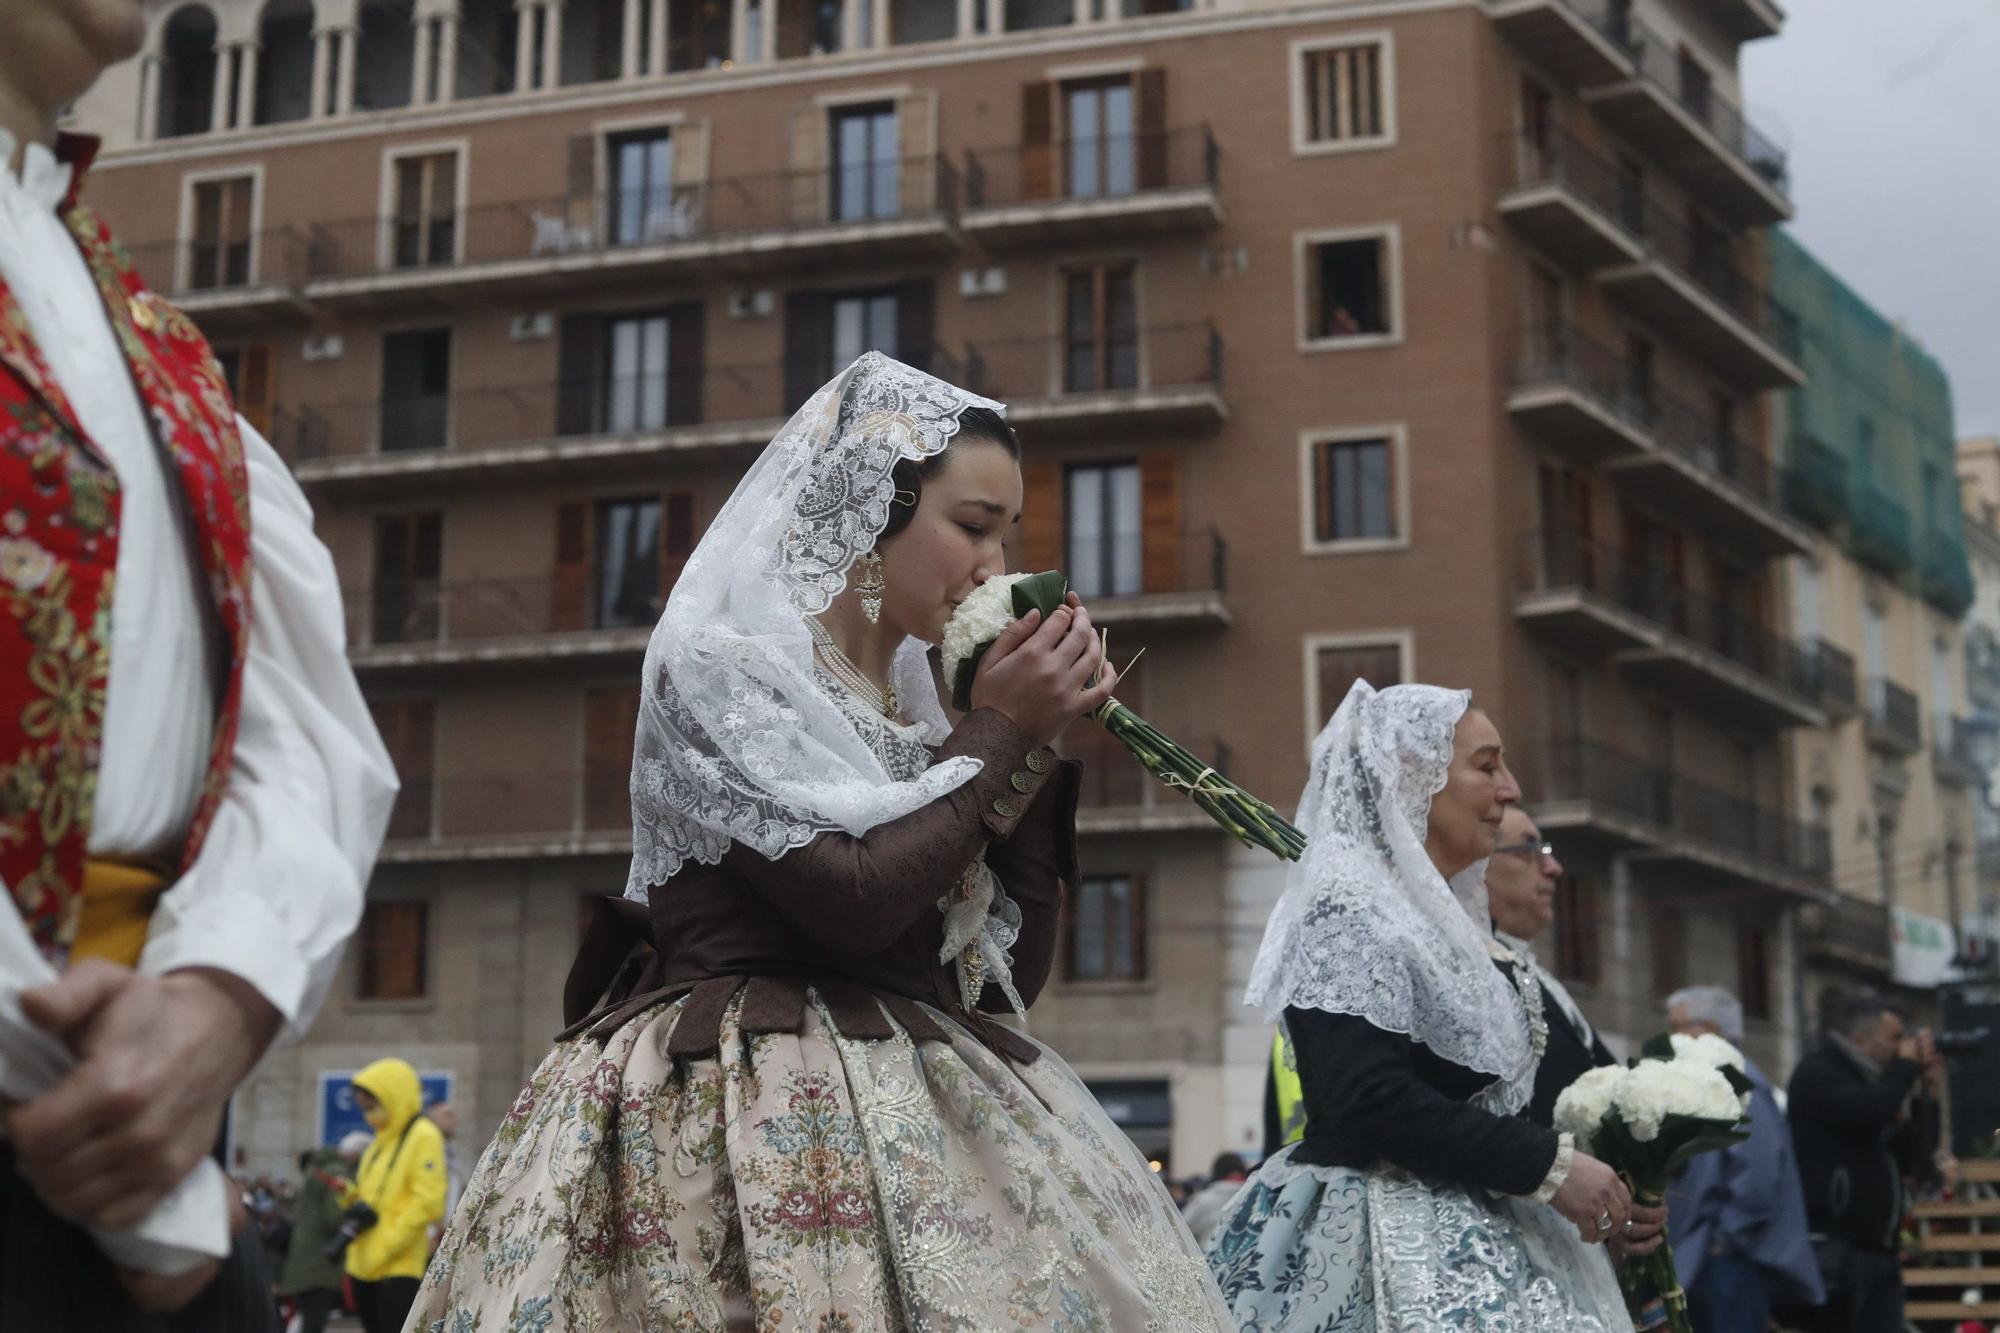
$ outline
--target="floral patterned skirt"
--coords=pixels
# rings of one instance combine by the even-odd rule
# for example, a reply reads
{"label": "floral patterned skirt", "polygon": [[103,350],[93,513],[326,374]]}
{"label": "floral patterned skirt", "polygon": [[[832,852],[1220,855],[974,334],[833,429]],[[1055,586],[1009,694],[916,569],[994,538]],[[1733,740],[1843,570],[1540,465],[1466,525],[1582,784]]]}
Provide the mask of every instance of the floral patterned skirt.
{"label": "floral patterned skirt", "polygon": [[1569,1224],[1545,1204],[1430,1184],[1391,1166],[1366,1171],[1292,1163],[1289,1148],[1266,1162],[1230,1203],[1209,1244],[1209,1262],[1242,1333],[1437,1333],[1442,1330],[1518,1333],[1631,1333],[1632,1325],[1604,1247],[1584,1245]]}
{"label": "floral patterned skirt", "polygon": [[625,1024],[603,1045],[586,1036],[559,1043],[534,1074],[472,1174],[406,1328],[420,1333],[556,1333],[561,1330],[757,1330],[761,1333],[960,1333],[1234,1329],[1200,1255],[1160,1182],[1075,1076],[1053,1053],[1016,1068],[932,1009],[949,1040],[852,1040],[839,1034],[812,993],[799,1034],[744,1034],[737,999],[724,1014],[718,1059],[669,1059],[662,1053],[687,1000],[671,1000]]}

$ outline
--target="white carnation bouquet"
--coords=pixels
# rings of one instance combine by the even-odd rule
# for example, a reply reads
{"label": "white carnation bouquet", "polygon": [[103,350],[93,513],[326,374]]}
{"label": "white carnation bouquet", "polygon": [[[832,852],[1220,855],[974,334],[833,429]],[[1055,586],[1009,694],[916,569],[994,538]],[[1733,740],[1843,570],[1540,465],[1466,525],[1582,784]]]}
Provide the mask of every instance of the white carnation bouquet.
{"label": "white carnation bouquet", "polygon": [[[1608,1066],[1587,1071],[1560,1094],[1555,1107],[1555,1128],[1572,1135],[1577,1147],[1617,1170],[1638,1202],[1653,1208],[1662,1205],[1669,1182],[1692,1157],[1745,1140],[1751,1083],[1743,1071],[1743,1055],[1730,1043],[1715,1035],[1689,1037],[1677,1034],[1652,1038],[1628,1067]],[[1677,1281],[1670,1243],[1665,1240],[1653,1253],[1633,1258],[1620,1274],[1628,1305],[1635,1317],[1656,1298],[1662,1301],[1672,1333],[1693,1333],[1686,1311],[1686,1298]]]}
{"label": "white carnation bouquet", "polygon": [[[1297,860],[1305,847],[1304,835],[1272,807],[1248,793],[1112,698],[1090,715],[1114,737],[1158,780],[1184,794],[1221,826],[1247,845],[1264,848],[1284,860]],[[942,648],[943,672],[956,709],[969,710],[972,681],[987,650],[1008,626],[1031,611],[1040,611],[1045,619],[1065,603],[1069,586],[1063,573],[1052,572],[991,577],[964,600],[946,626]]]}

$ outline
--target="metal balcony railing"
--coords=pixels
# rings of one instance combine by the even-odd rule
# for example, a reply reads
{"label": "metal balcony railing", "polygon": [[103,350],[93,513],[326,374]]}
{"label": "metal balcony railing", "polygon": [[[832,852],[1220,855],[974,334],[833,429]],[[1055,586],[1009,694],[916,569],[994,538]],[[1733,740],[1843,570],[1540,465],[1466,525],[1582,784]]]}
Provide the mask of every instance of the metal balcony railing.
{"label": "metal balcony railing", "polygon": [[662,587],[663,568],[654,552],[628,569],[611,572],[582,569],[572,575],[482,579],[447,582],[432,579],[388,580],[343,592],[350,645],[359,648],[407,644],[465,642],[597,630],[649,629],[657,619],[670,587]]}
{"label": "metal balcony railing", "polygon": [[1697,232],[1655,200],[1644,200],[1640,232],[1655,258],[1702,290],[1757,335],[1795,363],[1802,354],[1801,326],[1795,313],[1737,266],[1729,238],[1721,233]]}
{"label": "metal balcony railing", "polygon": [[1045,201],[1111,199],[1138,195],[1148,191],[1203,187],[1219,189],[1220,149],[1206,124],[1154,132],[1061,139],[1045,144],[1017,144],[967,151],[964,198],[969,209]]}
{"label": "metal balcony railing", "polygon": [[1171,544],[1148,540],[1140,533],[1087,537],[1071,531],[1065,543],[1063,568],[1077,594],[1086,600],[1189,593],[1225,593],[1228,587],[1228,541],[1216,527],[1195,527],[1176,534]]}
{"label": "metal balcony railing", "polygon": [[1591,542],[1560,528],[1532,530],[1524,539],[1523,562],[1530,592],[1543,592],[1574,588],[1601,596],[1695,646],[1715,653],[1771,682],[1810,697],[1815,681],[1808,653],[1794,641],[1767,628],[1739,610],[1675,584],[1663,566],[1633,559],[1617,548]]}
{"label": "metal balcony railing", "polygon": [[[1188,806],[1186,798],[1153,778],[1121,744],[1094,723],[1085,722],[1072,725],[1057,743],[1062,755],[1080,761],[1084,766],[1079,793],[1079,809],[1092,811],[1152,808],[1176,805]],[[1218,739],[1184,736],[1169,730],[1190,752],[1209,763],[1218,773],[1227,776],[1231,759],[1229,747]]]}
{"label": "metal balcony railing", "polygon": [[1813,909],[1805,940],[1809,953],[1887,969],[1891,958],[1891,913],[1885,904],[1862,899],[1846,893],[1838,893]]}
{"label": "metal balcony railing", "polygon": [[1810,667],[1814,684],[1814,697],[1827,709],[1845,715],[1851,715],[1859,705],[1857,669],[1853,655],[1821,638],[1812,648],[1810,654]]}
{"label": "metal balcony railing", "polygon": [[126,247],[135,267],[151,289],[175,297],[184,297],[271,286],[296,287],[307,277],[307,249],[304,237],[290,227],[275,227],[230,240],[192,238],[141,243]]}
{"label": "metal balcony railing", "polygon": [[1595,740],[1557,736],[1530,747],[1540,762],[1543,801],[1588,801],[1649,825],[1779,868],[1800,878],[1824,878],[1831,866],[1830,838],[1825,827],[1791,818],[1739,793],[1729,792]]}
{"label": "metal balcony railing", "polygon": [[1119,331],[1085,338],[1051,337],[981,340],[968,346],[965,359],[966,389],[1005,401],[1050,396],[1203,386],[1221,388],[1224,344],[1213,324],[1202,322]]}
{"label": "metal balcony railing", "polygon": [[1789,198],[1788,154],[1747,119],[1738,105],[1713,87],[1706,75],[1680,58],[1678,45],[1649,26],[1627,19],[1628,33],[1624,46],[1642,78],[1659,88],[1702,125],[1734,156],[1779,194]]}
{"label": "metal balcony railing", "polygon": [[1915,694],[1885,677],[1873,677],[1869,682],[1866,718],[1870,728],[1912,754],[1922,749],[1922,735],[1919,704]]}
{"label": "metal balcony railing", "polygon": [[[524,199],[462,208],[445,236],[452,244],[409,244],[408,219],[388,213],[313,224],[307,268],[312,279],[374,275],[438,268],[616,253],[709,238],[929,217],[955,218],[958,205],[958,172],[945,157],[932,155],[819,169],[709,179],[703,182]],[[435,221],[426,223],[423,235],[436,240]]]}
{"label": "metal balcony railing", "polygon": [[583,436],[644,436],[696,425],[773,419],[785,415],[783,364],[771,362],[735,365],[699,364],[628,376],[601,374],[563,380],[490,385],[406,398],[317,401],[285,407],[274,413],[272,442],[289,461],[445,448],[476,449]]}
{"label": "metal balcony railing", "polygon": [[615,838],[630,833],[629,758],[576,768],[535,767],[526,762],[499,772],[489,770],[441,775],[404,773],[388,832],[389,848],[406,852],[429,848],[448,848],[456,840],[513,838],[547,840],[588,836]]}
{"label": "metal balcony railing", "polygon": [[1508,135],[1516,160],[1514,187],[1558,186],[1587,203],[1637,241],[1644,238],[1648,207],[1642,184],[1621,174],[1617,167],[1568,132],[1553,130],[1539,138],[1525,131]]}

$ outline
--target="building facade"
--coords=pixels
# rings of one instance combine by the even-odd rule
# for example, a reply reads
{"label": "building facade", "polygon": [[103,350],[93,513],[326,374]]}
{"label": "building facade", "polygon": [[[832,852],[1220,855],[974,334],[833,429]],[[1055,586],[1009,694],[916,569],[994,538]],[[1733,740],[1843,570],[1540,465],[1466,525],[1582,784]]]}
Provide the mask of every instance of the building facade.
{"label": "building facade", "polygon": [[[1775,1064],[1794,1031],[1787,920],[1831,875],[1828,833],[1791,785],[1788,736],[1829,719],[1814,660],[1782,625],[1779,561],[1819,542],[1779,494],[1773,391],[1804,381],[1797,322],[1765,288],[1765,228],[1789,215],[1783,157],[1741,117],[1736,49],[1781,24],[1769,0],[1401,0],[1180,4],[1149,0],[634,0],[214,2],[155,6],[146,53],[78,106],[77,121],[112,138],[89,186],[149,275],[209,330],[246,411],[293,463],[346,584],[351,654],[406,782],[360,936],[311,1037],[270,1059],[246,1094],[242,1144],[253,1163],[275,1167],[320,1132],[327,1087],[385,1050],[452,1077],[472,1133],[483,1139],[548,1044],[586,899],[624,884],[633,680],[659,601],[735,478],[792,407],[856,352],[877,346],[1008,402],[1026,443],[1019,565],[1066,568],[1124,652],[1148,649],[1125,700],[1280,806],[1301,788],[1309,742],[1355,677],[1468,685],[1502,725],[1532,803],[1571,871],[1546,955],[1608,1032],[1644,1035],[1672,986],[1717,980],[1744,994],[1757,1056]],[[1269,1030],[1239,997],[1281,874],[1084,735],[1083,882],[1034,1029],[1069,1058],[1139,1143],[1186,1171],[1221,1147],[1255,1147]]]}
{"label": "building facade", "polygon": [[1956,935],[1974,898],[1977,869],[1975,807],[1992,730],[1970,714],[1961,622],[1974,593],[1959,499],[1950,387],[1941,365],[1789,236],[1780,232],[1772,244],[1773,289],[1799,316],[1808,383],[1782,401],[1790,506],[1816,532],[1813,549],[1793,562],[1792,607],[1799,639],[1813,644],[1833,725],[1795,737],[1800,809],[1831,829],[1834,895],[1806,920],[1807,982],[1815,1009],[1823,996],[1865,987],[1897,992],[1921,1014],[1935,1016],[1935,987],[1955,974]]}
{"label": "building facade", "polygon": [[[2000,726],[2000,437],[1985,436],[1960,441],[1957,454],[1965,532],[1975,591],[1974,600],[1963,621],[1967,698],[1976,718]],[[2000,756],[1988,756],[1996,761],[1982,772],[1980,797],[1974,808],[1977,854],[1977,921],[1968,924],[1966,932],[1971,964],[1991,970],[2000,960],[2000,814]]]}

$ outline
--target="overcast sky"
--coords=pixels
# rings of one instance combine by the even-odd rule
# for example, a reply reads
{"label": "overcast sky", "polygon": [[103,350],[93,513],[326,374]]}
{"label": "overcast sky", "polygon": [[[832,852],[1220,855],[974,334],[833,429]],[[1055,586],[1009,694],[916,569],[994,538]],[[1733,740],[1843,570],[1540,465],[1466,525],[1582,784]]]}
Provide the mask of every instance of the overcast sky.
{"label": "overcast sky", "polygon": [[2000,434],[2000,0],[1783,0],[1788,18],[1780,36],[1745,45],[1741,64],[1750,118],[1790,150],[1796,236],[1882,313],[1903,323],[1945,366],[1951,377],[1959,434]]}

